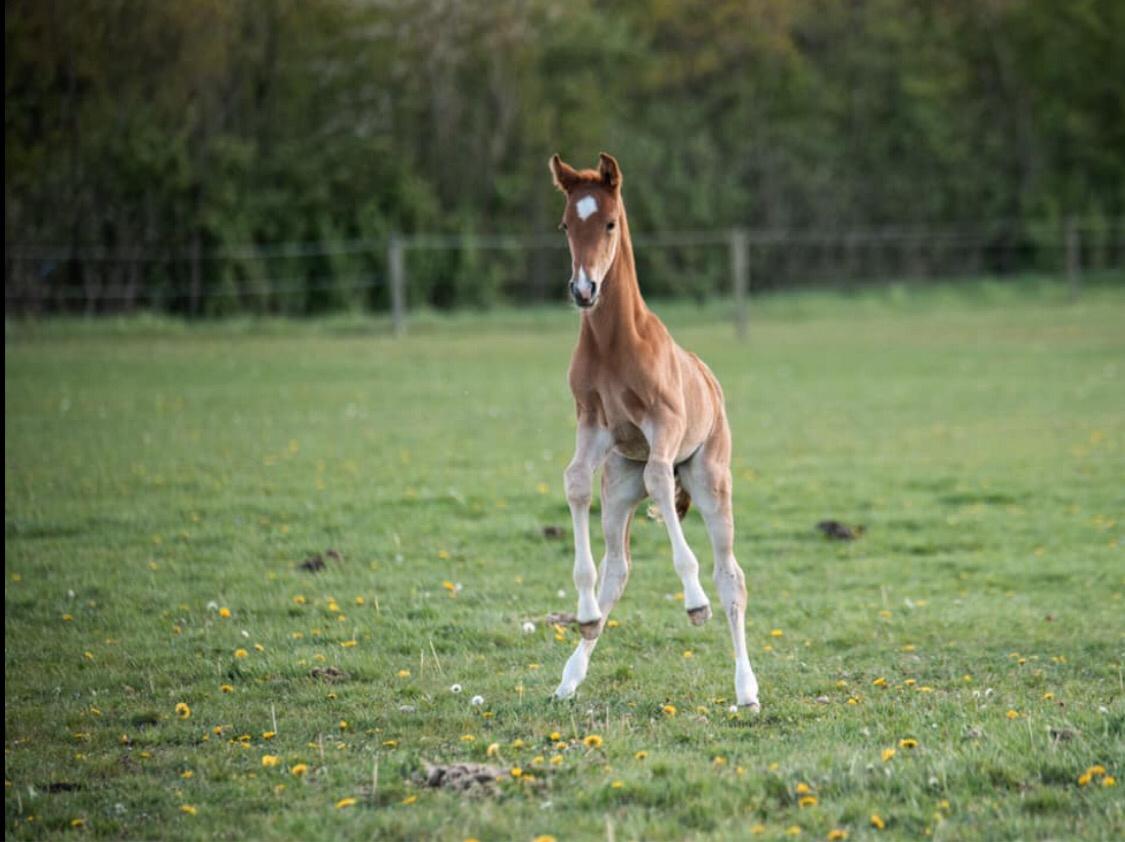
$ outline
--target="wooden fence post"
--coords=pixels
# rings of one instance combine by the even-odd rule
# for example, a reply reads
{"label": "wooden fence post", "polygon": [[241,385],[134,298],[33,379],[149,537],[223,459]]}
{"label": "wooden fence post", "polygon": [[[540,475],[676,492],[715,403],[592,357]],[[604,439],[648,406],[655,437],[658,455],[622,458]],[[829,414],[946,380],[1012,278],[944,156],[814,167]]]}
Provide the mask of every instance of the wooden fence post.
{"label": "wooden fence post", "polygon": [[388,276],[390,285],[391,315],[393,334],[398,337],[404,335],[406,330],[405,315],[405,282],[404,248],[401,236],[397,234],[391,234],[388,245]]}
{"label": "wooden fence post", "polygon": [[737,228],[731,230],[729,236],[736,336],[740,340],[745,340],[748,330],[748,311],[747,299],[750,278],[749,255],[749,239],[745,229]]}
{"label": "wooden fence post", "polygon": [[1066,273],[1071,299],[1076,301],[1081,291],[1081,254],[1078,227],[1073,216],[1068,216],[1066,220],[1065,233],[1065,249]]}

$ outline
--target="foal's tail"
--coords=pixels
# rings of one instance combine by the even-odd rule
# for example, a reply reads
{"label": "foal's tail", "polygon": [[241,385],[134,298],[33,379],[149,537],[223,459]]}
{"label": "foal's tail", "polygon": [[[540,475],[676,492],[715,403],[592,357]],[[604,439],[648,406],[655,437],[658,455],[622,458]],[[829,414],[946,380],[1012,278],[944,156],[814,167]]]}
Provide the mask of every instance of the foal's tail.
{"label": "foal's tail", "polygon": [[[677,473],[675,479],[675,508],[678,519],[682,521],[691,507],[691,497],[684,488]],[[658,522],[662,522],[663,518],[658,508],[654,505],[650,505],[647,512],[648,517],[653,520]]]}
{"label": "foal's tail", "polygon": [[678,518],[681,522],[686,515],[691,505],[691,497],[683,487],[677,474],[675,488],[675,505]]}

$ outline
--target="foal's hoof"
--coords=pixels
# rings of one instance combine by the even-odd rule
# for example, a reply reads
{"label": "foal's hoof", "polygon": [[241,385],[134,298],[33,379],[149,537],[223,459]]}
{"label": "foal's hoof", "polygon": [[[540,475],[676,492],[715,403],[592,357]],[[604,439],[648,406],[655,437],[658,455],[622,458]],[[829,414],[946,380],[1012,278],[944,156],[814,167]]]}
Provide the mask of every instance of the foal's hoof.
{"label": "foal's hoof", "polygon": [[593,640],[598,638],[600,634],[602,624],[601,620],[579,623],[579,630],[582,637],[587,640]]}
{"label": "foal's hoof", "polygon": [[692,624],[697,626],[706,623],[711,617],[711,608],[709,604],[705,604],[696,608],[688,609],[687,613]]}

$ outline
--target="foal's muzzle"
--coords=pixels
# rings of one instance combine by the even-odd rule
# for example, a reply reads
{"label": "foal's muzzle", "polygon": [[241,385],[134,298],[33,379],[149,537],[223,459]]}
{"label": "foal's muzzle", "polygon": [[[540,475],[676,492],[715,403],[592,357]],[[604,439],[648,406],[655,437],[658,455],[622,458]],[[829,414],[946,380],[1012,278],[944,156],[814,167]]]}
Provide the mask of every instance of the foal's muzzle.
{"label": "foal's muzzle", "polygon": [[584,309],[592,307],[595,302],[598,290],[598,284],[591,281],[588,293],[580,292],[573,279],[570,283],[570,293],[577,306]]}

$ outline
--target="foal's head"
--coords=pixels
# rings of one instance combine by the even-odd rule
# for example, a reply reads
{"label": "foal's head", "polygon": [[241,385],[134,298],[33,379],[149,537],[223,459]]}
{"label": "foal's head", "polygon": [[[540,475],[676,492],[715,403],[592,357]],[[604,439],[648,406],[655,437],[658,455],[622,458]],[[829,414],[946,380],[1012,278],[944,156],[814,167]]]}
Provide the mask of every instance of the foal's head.
{"label": "foal's head", "polygon": [[572,273],[569,290],[579,308],[591,308],[596,303],[608,270],[616,258],[621,236],[623,209],[620,192],[621,176],[618,163],[612,156],[601,153],[597,170],[576,170],[561,160],[557,154],[551,158],[550,167],[556,185],[568,198],[560,228],[567,232],[572,259]]}

